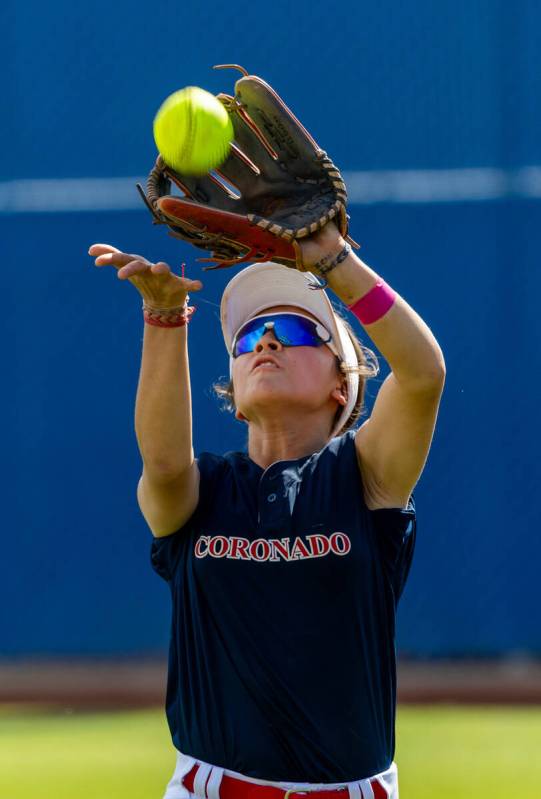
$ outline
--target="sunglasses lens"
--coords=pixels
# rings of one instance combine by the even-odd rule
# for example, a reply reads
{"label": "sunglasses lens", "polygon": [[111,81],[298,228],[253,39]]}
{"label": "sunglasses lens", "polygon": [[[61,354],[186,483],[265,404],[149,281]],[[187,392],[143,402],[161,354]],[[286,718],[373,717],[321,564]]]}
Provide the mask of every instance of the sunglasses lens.
{"label": "sunglasses lens", "polygon": [[286,346],[318,346],[322,343],[321,339],[317,336],[315,323],[310,320],[303,317],[293,316],[283,316],[275,322],[276,335],[280,342]]}
{"label": "sunglasses lens", "polygon": [[252,352],[260,339],[264,335],[266,331],[264,323],[265,319],[259,319],[250,321],[239,331],[235,339],[233,351],[233,357]]}
{"label": "sunglasses lens", "polygon": [[[317,327],[326,333],[322,327],[309,319],[291,314],[278,314],[251,320],[239,330],[235,339],[233,350],[233,357],[253,351],[261,337],[266,333],[268,329],[272,329],[277,339],[285,346],[319,346],[331,339],[330,334],[327,339],[322,339],[318,333]],[[267,322],[273,322],[272,328],[265,324]]]}

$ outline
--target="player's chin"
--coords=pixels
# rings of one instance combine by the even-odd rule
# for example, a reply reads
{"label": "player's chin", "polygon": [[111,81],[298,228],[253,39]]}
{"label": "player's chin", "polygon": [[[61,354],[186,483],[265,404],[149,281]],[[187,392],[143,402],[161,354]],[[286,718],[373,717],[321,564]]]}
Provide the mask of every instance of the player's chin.
{"label": "player's chin", "polygon": [[291,392],[289,383],[278,376],[274,375],[270,375],[266,377],[256,378],[248,383],[245,387],[245,392],[243,392],[243,396],[250,404],[254,404],[260,407],[274,406],[278,403],[289,403]]}
{"label": "player's chin", "polygon": [[286,384],[287,380],[287,377],[283,369],[272,367],[258,367],[249,373],[248,377],[252,384],[256,384],[268,382],[270,383],[279,382]]}
{"label": "player's chin", "polygon": [[282,374],[283,376],[283,373],[281,369],[274,367],[259,367],[249,373],[251,378],[264,376],[263,377],[274,376]]}

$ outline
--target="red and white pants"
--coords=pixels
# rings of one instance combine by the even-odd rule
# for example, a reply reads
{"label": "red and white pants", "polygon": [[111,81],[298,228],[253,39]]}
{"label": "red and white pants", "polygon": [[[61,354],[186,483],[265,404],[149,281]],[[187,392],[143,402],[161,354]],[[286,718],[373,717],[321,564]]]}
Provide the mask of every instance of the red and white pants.
{"label": "red and white pants", "polygon": [[[177,761],[175,771],[167,787],[163,799],[220,799],[220,784],[224,775],[249,783],[255,787],[258,785],[275,787],[283,790],[285,796],[288,790],[297,789],[290,799],[301,799],[296,792],[307,792],[305,799],[317,799],[318,791],[341,789],[340,794],[346,799],[399,799],[397,769],[395,762],[388,770],[359,781],[328,784],[280,782],[266,781],[244,776],[239,773],[211,765],[187,755],[177,752]],[[196,764],[200,765],[193,782],[193,794],[184,786],[183,780],[192,770]]]}

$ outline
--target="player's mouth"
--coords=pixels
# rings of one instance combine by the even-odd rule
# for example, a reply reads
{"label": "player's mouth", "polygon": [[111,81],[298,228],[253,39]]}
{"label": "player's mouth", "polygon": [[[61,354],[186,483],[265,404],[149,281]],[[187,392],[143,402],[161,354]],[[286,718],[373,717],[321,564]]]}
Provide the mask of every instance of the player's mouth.
{"label": "player's mouth", "polygon": [[253,363],[252,371],[261,370],[267,370],[278,369],[280,368],[274,359],[268,356],[261,356],[255,360],[254,365]]}

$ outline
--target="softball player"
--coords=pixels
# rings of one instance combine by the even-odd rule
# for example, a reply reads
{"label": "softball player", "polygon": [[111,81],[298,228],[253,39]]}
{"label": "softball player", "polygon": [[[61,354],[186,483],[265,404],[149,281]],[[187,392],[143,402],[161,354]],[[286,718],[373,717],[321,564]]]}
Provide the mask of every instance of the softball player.
{"label": "softball player", "polygon": [[174,276],[169,267],[100,244],[89,248],[98,265],[113,265],[141,291],[146,324],[136,406],[136,433],[144,465],[137,500],[154,536],[151,557],[155,571],[168,582],[173,600],[166,710],[178,763],[165,795],[167,799],[294,799],[314,792],[318,799],[398,799],[397,769],[394,763],[396,686],[395,659],[395,611],[411,565],[416,529],[416,512],[412,492],[427,459],[445,377],[442,349],[420,316],[350,249],[333,225],[302,244],[304,262],[315,274],[324,274],[330,287],[359,320],[392,369],[380,387],[370,417],[356,429],[370,367],[364,350],[323,291],[314,289],[306,274],[271,262],[250,266],[237,273],[226,287],[221,304],[221,324],[231,366],[230,398],[237,418],[248,426],[247,452],[193,454],[186,325],[192,314],[185,297],[202,283]]}

